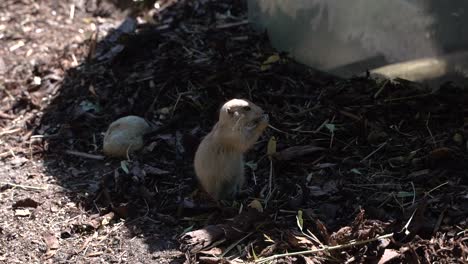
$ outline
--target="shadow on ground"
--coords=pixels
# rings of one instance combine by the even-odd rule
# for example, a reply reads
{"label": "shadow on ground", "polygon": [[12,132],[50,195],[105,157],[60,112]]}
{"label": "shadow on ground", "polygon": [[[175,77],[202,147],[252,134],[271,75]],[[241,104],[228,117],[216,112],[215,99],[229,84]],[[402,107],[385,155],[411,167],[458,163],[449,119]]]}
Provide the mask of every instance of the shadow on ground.
{"label": "shadow on ground", "polygon": [[[259,59],[264,59],[263,53],[270,51],[262,35],[254,33],[247,28],[244,6],[226,1],[202,3],[197,1],[178,3],[166,1],[167,6],[161,6],[164,10],[154,16],[158,24],[137,24],[135,19],[129,17],[114,30],[110,30],[104,38],[97,40],[93,35],[74,53],[85,60],[79,65],[68,70],[63,80],[57,83],[55,89],[56,93],[43,115],[40,126],[35,133],[43,135],[47,153],[44,157],[44,162],[48,169],[47,173],[53,175],[66,194],[86,212],[70,210],[72,217],[78,219],[71,222],[68,229],[62,231],[62,238],[82,236],[82,240],[101,228],[106,228],[103,223],[104,218],[116,223],[120,217],[126,219],[127,230],[119,229],[105,234],[116,237],[108,244],[95,245],[93,251],[105,251],[102,257],[108,261],[116,260],[121,252],[127,251],[126,258],[146,262],[155,259],[167,261],[186,257],[177,250],[179,246],[175,238],[190,226],[200,227],[209,222],[218,222],[216,218],[209,220],[204,216],[199,220],[189,218],[200,211],[184,208],[183,198],[190,197],[197,185],[193,178],[192,158],[199,139],[214,123],[220,103],[238,95],[266,105],[267,98],[261,98],[259,92],[275,84],[278,78],[271,73],[266,73],[260,79],[257,73]],[[158,130],[147,137],[147,149],[125,161],[101,157],[103,135],[110,123],[116,119],[128,115],[144,116]],[[106,6],[107,10],[97,9],[94,13],[112,12],[112,6]],[[109,254],[105,247],[111,248],[117,254]],[[214,208],[207,208],[206,213],[213,212]],[[65,256],[57,254],[58,259]],[[125,9],[125,4],[118,7]]]}
{"label": "shadow on ground", "polygon": [[[105,228],[105,235],[114,239],[92,244],[95,251],[102,250],[105,261],[114,261],[124,250],[132,261],[182,261],[186,257],[178,249],[176,237],[188,229],[225,221],[231,214],[213,209],[190,208],[188,200],[196,189],[191,162],[199,140],[215,122],[219,105],[233,97],[244,97],[256,102],[272,114],[271,128],[247,157],[255,172],[255,180],[249,179],[255,195],[261,196],[268,181],[270,164],[265,155],[268,138],[273,135],[278,139],[278,151],[293,146],[318,146],[328,149],[319,153],[311,152],[275,163],[275,189],[271,203],[272,210],[283,209],[276,227],[294,227],[296,210],[302,208],[307,215],[305,225],[314,223],[313,219],[322,219],[332,231],[352,221],[361,208],[365,207],[368,217],[405,224],[412,212],[427,201],[420,197],[426,192],[446,187],[451,192],[430,201],[426,212],[427,226],[418,226],[418,235],[428,239],[442,225],[436,221],[442,212],[451,216],[444,226],[461,224],[467,206],[452,208],[448,205],[463,197],[467,171],[461,164],[467,160],[466,152],[454,135],[463,136],[463,94],[460,88],[449,85],[442,86],[438,94],[426,94],[424,88],[412,83],[380,84],[368,79],[338,80],[311,70],[278,55],[270,48],[264,35],[252,32],[245,21],[245,6],[229,1],[168,1],[168,6],[156,16],[158,25],[138,24],[129,18],[104,39],[96,42],[92,36],[81,49],[84,62],[68,71],[58,87],[51,104],[44,112],[41,124],[36,133],[44,136],[45,164],[65,193],[80,205],[81,210],[71,211],[79,220],[70,222],[69,229],[62,231],[61,238],[81,236],[89,237]],[[146,138],[146,149],[126,161],[101,157],[103,134],[112,121],[127,114],[145,117],[157,130]],[[119,217],[126,219],[123,230]]]}

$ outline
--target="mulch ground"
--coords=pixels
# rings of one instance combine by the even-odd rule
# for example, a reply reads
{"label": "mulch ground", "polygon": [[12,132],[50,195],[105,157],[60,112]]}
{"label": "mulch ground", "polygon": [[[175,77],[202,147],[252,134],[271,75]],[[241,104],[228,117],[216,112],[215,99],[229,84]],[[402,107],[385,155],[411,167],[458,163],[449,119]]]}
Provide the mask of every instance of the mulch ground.
{"label": "mulch ground", "polygon": [[[298,64],[270,47],[266,33],[252,31],[247,22],[246,3],[235,1],[160,1],[159,10],[143,8],[144,4],[122,3],[118,6],[100,1],[6,1],[0,3],[0,216],[0,263],[240,263],[245,262],[314,263],[465,263],[468,259],[468,201],[467,88],[448,82],[434,89],[404,80],[386,81],[362,77],[340,79]],[[247,196],[219,207],[208,200],[198,188],[192,165],[193,155],[200,140],[215,123],[219,106],[233,97],[250,99],[270,113],[270,126],[256,145],[246,156]],[[138,115],[146,118],[155,129],[145,137],[145,148],[126,160],[111,159],[102,155],[103,135],[111,121],[126,115]]]}

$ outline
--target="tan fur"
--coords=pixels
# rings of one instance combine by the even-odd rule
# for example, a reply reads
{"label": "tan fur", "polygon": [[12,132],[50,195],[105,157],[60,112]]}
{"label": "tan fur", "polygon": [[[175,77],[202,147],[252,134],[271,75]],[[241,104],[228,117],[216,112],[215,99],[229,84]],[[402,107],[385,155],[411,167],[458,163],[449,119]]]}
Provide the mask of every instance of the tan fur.
{"label": "tan fur", "polygon": [[233,198],[236,193],[240,190],[245,180],[243,154],[253,146],[268,125],[268,117],[260,107],[247,100],[241,99],[232,99],[224,104],[219,113],[219,119],[211,131],[202,141],[199,146],[195,155],[194,164],[196,175],[202,187],[216,200]]}

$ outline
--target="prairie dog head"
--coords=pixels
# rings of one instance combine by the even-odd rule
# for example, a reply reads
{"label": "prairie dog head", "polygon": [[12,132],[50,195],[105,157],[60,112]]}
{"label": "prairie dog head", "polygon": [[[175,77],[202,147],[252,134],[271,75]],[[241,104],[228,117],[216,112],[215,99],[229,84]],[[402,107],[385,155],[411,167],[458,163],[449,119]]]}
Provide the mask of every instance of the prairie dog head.
{"label": "prairie dog head", "polygon": [[269,120],[268,115],[264,113],[263,109],[248,100],[242,99],[232,99],[224,104],[220,111],[218,124],[223,128],[224,137],[240,145],[245,150],[255,143],[263,131],[268,125]]}

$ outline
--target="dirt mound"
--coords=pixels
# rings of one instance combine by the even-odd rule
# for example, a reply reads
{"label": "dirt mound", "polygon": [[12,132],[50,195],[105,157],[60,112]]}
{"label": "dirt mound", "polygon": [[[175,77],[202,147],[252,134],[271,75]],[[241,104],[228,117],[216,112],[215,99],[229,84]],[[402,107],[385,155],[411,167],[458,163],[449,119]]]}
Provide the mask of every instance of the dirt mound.
{"label": "dirt mound", "polygon": [[[143,11],[138,19],[113,16],[103,18],[71,2],[57,5],[51,2],[21,3],[6,5],[1,14],[8,17],[0,26],[8,29],[0,55],[3,60],[5,81],[0,93],[2,104],[0,108],[0,198],[0,260],[10,262],[66,261],[91,262],[165,263],[198,260],[205,263],[222,263],[221,258],[234,262],[236,258],[261,262],[280,258],[288,263],[368,262],[385,263],[431,263],[436,261],[460,263],[467,259],[468,171],[466,112],[467,90],[449,83],[433,89],[403,80],[383,81],[362,77],[343,80],[305,67],[271,48],[266,35],[250,30],[247,19],[245,2],[201,1],[161,1],[158,11]],[[219,208],[198,192],[192,165],[193,156],[200,139],[215,123],[220,105],[232,97],[243,97],[255,102],[269,113],[271,126],[246,158],[249,196]],[[103,135],[111,121],[126,115],[136,115],[146,118],[156,130],[145,136],[145,149],[128,160],[109,159],[102,155]],[[9,28],[21,15],[25,17],[19,35]],[[142,23],[142,18],[155,23]]]}

